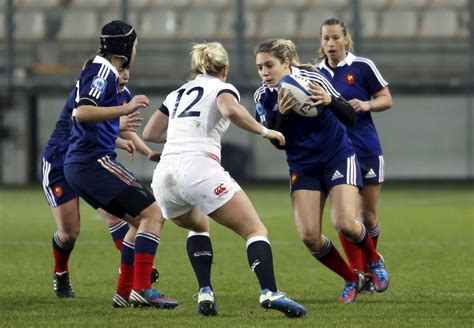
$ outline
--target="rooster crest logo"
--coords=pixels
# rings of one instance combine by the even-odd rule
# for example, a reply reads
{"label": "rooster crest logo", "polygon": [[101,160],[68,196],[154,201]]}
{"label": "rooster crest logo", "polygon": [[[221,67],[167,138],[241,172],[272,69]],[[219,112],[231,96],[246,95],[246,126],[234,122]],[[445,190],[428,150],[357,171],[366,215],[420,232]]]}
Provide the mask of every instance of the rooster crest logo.
{"label": "rooster crest logo", "polygon": [[61,186],[60,185],[56,185],[53,189],[54,195],[58,198],[59,198],[63,195],[63,191]]}
{"label": "rooster crest logo", "polygon": [[345,78],[346,83],[350,85],[353,85],[356,81],[355,77],[352,73],[348,73]]}

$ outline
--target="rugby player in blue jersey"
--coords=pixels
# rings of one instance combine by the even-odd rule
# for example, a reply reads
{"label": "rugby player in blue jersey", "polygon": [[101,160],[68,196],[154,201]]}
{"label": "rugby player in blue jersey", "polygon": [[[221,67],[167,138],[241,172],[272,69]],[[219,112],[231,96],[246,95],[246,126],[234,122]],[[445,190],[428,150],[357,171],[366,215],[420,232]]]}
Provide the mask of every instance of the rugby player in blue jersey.
{"label": "rugby player in blue jersey", "polygon": [[[74,99],[76,94],[74,89],[69,95],[53,131],[43,151],[42,168],[42,176],[43,188],[46,198],[51,209],[58,229],[54,234],[52,243],[54,259],[53,280],[53,288],[57,296],[61,298],[70,298],[75,296],[75,292],[70,283],[68,261],[80,231],[79,198],[67,183],[64,176],[63,166],[69,141],[71,116],[75,103]],[[120,136],[126,139],[117,138],[116,146],[129,151],[131,156],[135,156],[135,149],[142,154],[155,161],[159,161],[159,153],[150,149],[138,136],[133,129],[141,125],[141,116],[136,112],[128,116],[124,116],[121,120],[121,131]],[[121,251],[123,238],[129,229],[129,224],[98,208],[99,215],[107,222],[110,233],[117,249]],[[130,91],[125,87],[129,79],[129,68],[119,69],[119,102],[124,103],[130,101],[131,97]],[[158,278],[158,272],[153,270],[153,281]],[[88,59],[84,65],[84,68],[90,64],[93,59]]]}
{"label": "rugby player in blue jersey", "polygon": [[[314,257],[345,280],[345,285],[338,301],[345,303],[353,302],[361,289],[366,277],[362,274],[351,270],[329,239],[322,234],[321,224],[326,197],[330,198],[330,218],[335,229],[358,247],[368,259],[370,272],[377,291],[382,292],[388,287],[388,275],[382,258],[376,251],[366,229],[356,218],[358,190],[361,185],[360,171],[354,150],[341,121],[349,125],[354,125],[355,114],[352,108],[331,85],[327,79],[310,65],[300,65],[294,42],[281,39],[270,39],[262,42],[254,50],[257,70],[264,84],[254,93],[257,110],[256,117],[264,125],[282,131],[287,141],[285,148],[289,167],[290,183],[294,218],[297,229],[303,242]],[[295,106],[295,101],[291,94],[279,90],[279,85],[282,78],[291,73],[300,75],[313,82],[311,86],[312,98],[320,113],[315,117],[303,117],[290,110]]]}
{"label": "rugby player in blue jersey", "polygon": [[133,63],[136,53],[137,37],[133,27],[121,21],[115,20],[103,26],[100,38],[100,52],[86,69],[82,71],[76,88],[75,105],[72,115],[72,127],[64,167],[66,180],[76,193],[94,208],[100,208],[113,215],[128,222],[132,227],[124,238],[124,243],[134,244],[134,250],[130,247],[122,247],[122,263],[133,264],[133,270],[124,277],[123,272],[118,279],[126,279],[122,283],[128,285],[129,294],[117,292],[112,303],[126,306],[130,304],[137,307],[150,306],[161,308],[175,308],[178,304],[175,300],[165,297],[151,286],[150,278],[155,254],[160,240],[159,236],[164,222],[159,208],[153,196],[135,176],[116,160],[115,141],[118,137],[120,117],[135,112],[140,108],[146,108],[149,104],[148,98],[143,95],[134,96],[128,103],[121,105],[117,96],[119,69],[128,67]]}
{"label": "rugby player in blue jersey", "polygon": [[[335,18],[330,18],[323,23],[320,30],[321,37],[318,68],[356,111],[357,119],[355,125],[347,128],[348,135],[352,142],[361,168],[363,187],[359,194],[359,204],[357,216],[367,229],[375,247],[378,243],[380,228],[377,212],[379,197],[384,179],[384,160],[380,141],[370,112],[380,112],[390,109],[393,103],[388,85],[373,62],[369,59],[356,56],[351,52],[353,45],[352,39],[344,23]],[[340,234],[340,239],[348,259],[352,268],[363,272],[367,272],[367,263],[358,249]]]}

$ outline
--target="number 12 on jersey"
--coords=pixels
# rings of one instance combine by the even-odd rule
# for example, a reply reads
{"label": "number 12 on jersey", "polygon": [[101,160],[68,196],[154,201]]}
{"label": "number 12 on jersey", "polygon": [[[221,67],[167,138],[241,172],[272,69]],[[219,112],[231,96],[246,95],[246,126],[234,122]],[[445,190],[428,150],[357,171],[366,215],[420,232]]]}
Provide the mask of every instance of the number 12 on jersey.
{"label": "number 12 on jersey", "polygon": [[177,118],[188,117],[200,117],[200,111],[191,111],[192,107],[203,97],[204,91],[202,87],[197,86],[190,89],[186,92],[186,89],[181,89],[177,91],[177,96],[176,100],[171,117],[171,119],[175,119],[178,109],[179,105],[182,99],[183,95],[189,96],[194,98],[188,106],[178,114]]}

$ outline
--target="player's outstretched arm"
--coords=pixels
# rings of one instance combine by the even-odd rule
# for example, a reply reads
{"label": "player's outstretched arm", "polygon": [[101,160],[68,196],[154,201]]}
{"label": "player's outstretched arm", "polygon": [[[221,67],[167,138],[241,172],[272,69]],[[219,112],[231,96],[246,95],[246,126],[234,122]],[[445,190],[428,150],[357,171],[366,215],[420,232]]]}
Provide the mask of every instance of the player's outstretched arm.
{"label": "player's outstretched arm", "polygon": [[243,129],[253,133],[262,135],[264,138],[272,140],[277,140],[282,147],[285,143],[285,139],[282,133],[274,130],[268,129],[256,121],[250,114],[245,107],[242,106],[237,100],[234,95],[227,93],[223,93],[217,97],[217,106],[219,110],[223,116],[228,118],[235,124],[239,127]]}
{"label": "player's outstretched arm", "polygon": [[157,151],[154,151],[148,147],[144,141],[140,138],[136,132],[128,131],[124,131],[120,133],[120,137],[124,139],[126,139],[132,141],[136,149],[136,151],[145,156],[152,161],[158,162],[160,158],[161,153]]}
{"label": "player's outstretched arm", "polygon": [[131,140],[123,139],[122,138],[118,138],[115,140],[115,144],[117,148],[122,149],[128,152],[131,160],[134,160],[136,156],[136,150],[135,146]]}
{"label": "player's outstretched arm", "polygon": [[168,123],[168,116],[159,110],[156,110],[151,117],[147,123],[144,129],[143,134],[143,140],[156,143],[164,143],[166,142]]}
{"label": "player's outstretched arm", "polygon": [[78,123],[97,123],[105,121],[116,118],[121,116],[130,114],[134,112],[140,108],[147,108],[149,104],[149,100],[146,96],[142,95],[137,95],[139,96],[134,96],[130,102],[121,106],[105,107],[101,107],[90,105],[79,105],[75,112],[75,116]]}

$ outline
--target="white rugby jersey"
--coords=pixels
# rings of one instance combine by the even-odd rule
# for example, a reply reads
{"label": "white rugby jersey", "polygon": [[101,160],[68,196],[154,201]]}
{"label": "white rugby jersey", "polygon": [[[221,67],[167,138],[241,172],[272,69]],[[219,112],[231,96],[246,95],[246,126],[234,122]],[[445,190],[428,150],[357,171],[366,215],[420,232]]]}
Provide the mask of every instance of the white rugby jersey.
{"label": "white rugby jersey", "polygon": [[180,154],[186,152],[196,152],[209,153],[221,158],[221,138],[230,125],[230,120],[222,116],[221,112],[218,110],[216,100],[219,95],[226,92],[233,94],[240,103],[240,95],[236,88],[231,84],[223,82],[216,77],[205,75],[198,75],[195,79],[186,83],[179,88],[168,95],[159,110],[169,117],[167,135],[167,139],[162,154],[163,157],[169,154]]}

